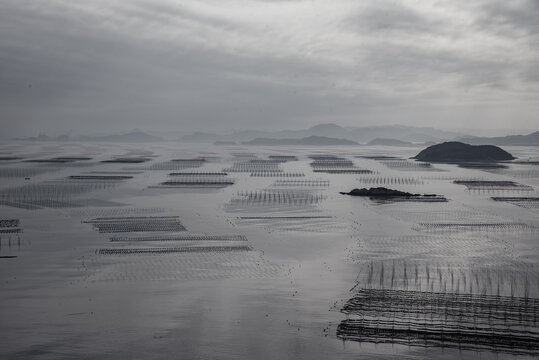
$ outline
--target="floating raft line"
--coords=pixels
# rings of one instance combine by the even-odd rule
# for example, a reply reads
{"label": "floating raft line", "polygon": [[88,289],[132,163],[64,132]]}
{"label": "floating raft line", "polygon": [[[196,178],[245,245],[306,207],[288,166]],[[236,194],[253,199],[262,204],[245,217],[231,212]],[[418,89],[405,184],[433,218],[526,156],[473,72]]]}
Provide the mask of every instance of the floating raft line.
{"label": "floating raft line", "polygon": [[226,172],[173,172],[168,174],[170,175],[168,176],[226,176],[229,174]]}
{"label": "floating raft line", "polygon": [[167,181],[162,183],[161,184],[161,185],[166,186],[201,186],[209,185],[207,186],[218,185],[232,185],[235,183],[232,181]]}
{"label": "floating raft line", "polygon": [[533,187],[528,185],[522,184],[512,181],[498,181],[476,180],[454,180],[453,183],[466,186],[468,190],[512,190],[533,191]]}
{"label": "floating raft line", "polygon": [[0,229],[0,234],[8,234],[21,233],[23,232],[22,229],[18,228],[14,228],[10,229],[9,228],[7,229]]}
{"label": "floating raft line", "polygon": [[101,233],[135,232],[167,231],[169,232],[182,231],[186,231],[186,229],[181,223],[178,216],[154,216],[152,217],[122,217],[100,218],[84,221],[81,222],[91,224]]}
{"label": "floating raft line", "polygon": [[122,221],[126,221],[133,222],[141,220],[150,220],[157,219],[155,220],[175,219],[179,219],[179,216],[138,216],[136,217],[103,217],[95,218],[91,220],[83,220],[82,223],[101,223],[109,221],[114,222]]}
{"label": "floating raft line", "polygon": [[167,221],[163,222],[151,222],[133,223],[129,222],[119,223],[102,223],[94,224],[94,227],[96,227],[100,233],[134,232],[145,232],[158,231],[162,232],[181,231],[186,231],[185,227],[181,223],[177,222],[172,222]]}
{"label": "floating raft line", "polygon": [[524,202],[539,202],[539,197],[491,197],[492,200],[497,201],[504,201],[509,202],[513,201]]}
{"label": "floating raft line", "polygon": [[446,326],[433,327],[420,325],[415,328],[406,328],[414,325],[406,323],[399,329],[397,324],[378,324],[359,319],[349,319],[340,323],[337,329],[337,337],[343,340],[349,340],[361,342],[398,344],[412,346],[450,348],[455,348],[476,351],[486,351],[503,352],[518,355],[536,355],[539,351],[539,339],[536,334],[530,334],[515,332],[507,333],[489,330],[482,332],[476,329],[459,329],[455,330]]}
{"label": "floating raft line", "polygon": [[535,229],[535,227],[531,225],[525,223],[507,222],[498,222],[496,223],[419,223],[420,227],[431,228],[503,228],[501,229],[508,228],[506,229],[515,228],[524,228]]}
{"label": "floating raft line", "polygon": [[252,246],[209,246],[207,247],[185,247],[163,248],[118,248],[100,249],[96,252],[101,255],[118,255],[141,254],[157,254],[180,253],[196,253],[219,252],[229,252],[252,251]]}
{"label": "floating raft line", "polygon": [[256,220],[260,219],[264,220],[266,219],[270,220],[274,219],[279,220],[293,220],[300,219],[298,220],[305,219],[329,219],[334,217],[332,216],[241,216],[243,217],[238,217],[238,219],[247,220]]}
{"label": "floating raft line", "polygon": [[85,174],[104,174],[123,175],[133,175],[142,174],[145,172],[141,171],[135,171],[125,170],[122,170],[118,171],[94,171],[82,172]]}
{"label": "floating raft line", "polygon": [[347,319],[342,321],[337,328],[337,338],[360,342],[399,344],[426,347],[444,347],[465,349],[477,351],[490,351],[516,354],[537,355],[539,351],[539,333],[537,325],[537,318],[539,311],[539,299],[526,297],[468,294],[381,289],[359,289],[340,311],[347,315]]}
{"label": "floating raft line", "polygon": [[276,171],[254,171],[252,172],[251,172],[250,176],[255,177],[279,177],[288,178],[303,177],[306,175],[303,173],[288,173]]}
{"label": "floating raft line", "polygon": [[339,174],[370,174],[374,172],[370,170],[356,169],[315,169],[317,168],[313,169],[313,172],[318,173]]}
{"label": "floating raft line", "polygon": [[19,219],[0,219],[0,227],[15,227],[19,226]]}
{"label": "floating raft line", "polygon": [[194,235],[176,236],[170,235],[172,236],[158,236],[136,237],[111,237],[110,240],[112,242],[120,242],[143,241],[247,241],[246,235]]}
{"label": "floating raft line", "polygon": [[73,175],[68,177],[70,178],[68,179],[77,180],[122,180],[133,179],[133,176],[121,175]]}
{"label": "floating raft line", "polygon": [[397,157],[380,155],[373,155],[371,156],[355,156],[356,158],[360,158],[372,160],[405,160],[405,159]]}
{"label": "floating raft line", "polygon": [[232,184],[222,184],[210,185],[194,184],[192,185],[160,185],[148,186],[149,189],[221,189],[231,185]]}

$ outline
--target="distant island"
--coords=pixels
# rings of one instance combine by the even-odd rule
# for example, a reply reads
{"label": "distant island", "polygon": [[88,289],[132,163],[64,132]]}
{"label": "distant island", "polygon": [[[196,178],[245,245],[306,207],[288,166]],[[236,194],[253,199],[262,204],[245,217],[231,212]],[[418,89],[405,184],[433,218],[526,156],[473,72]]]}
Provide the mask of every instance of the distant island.
{"label": "distant island", "polygon": [[411,146],[416,145],[411,142],[399,140],[398,139],[382,138],[376,138],[367,143],[367,145],[373,145],[394,146]]}
{"label": "distant island", "polygon": [[241,145],[251,145],[274,146],[290,145],[311,146],[323,146],[346,145],[360,145],[356,142],[350,140],[319,136],[310,136],[305,138],[297,139],[284,139],[262,138],[258,138],[248,141],[242,142]]}
{"label": "distant island", "polygon": [[431,162],[444,162],[448,163],[469,162],[492,162],[510,160],[516,159],[511,154],[496,146],[492,145],[472,145],[459,142],[445,142],[443,143],[431,146],[423,150],[413,158],[417,160]]}
{"label": "distant island", "polygon": [[469,137],[458,139],[461,141],[466,143],[475,145],[488,144],[498,145],[513,146],[539,146],[539,131],[537,131],[527,135],[513,135],[501,137]]}

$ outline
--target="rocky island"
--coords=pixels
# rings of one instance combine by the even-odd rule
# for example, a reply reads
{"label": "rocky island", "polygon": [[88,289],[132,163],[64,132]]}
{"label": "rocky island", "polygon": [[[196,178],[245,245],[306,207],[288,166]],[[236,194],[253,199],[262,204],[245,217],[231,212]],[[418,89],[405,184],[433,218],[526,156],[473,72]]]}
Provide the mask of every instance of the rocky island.
{"label": "rocky island", "polygon": [[471,145],[460,142],[446,142],[431,146],[423,150],[413,158],[420,161],[435,162],[457,163],[461,162],[491,162],[511,160],[516,159],[511,154],[496,146],[492,145]]}
{"label": "rocky island", "polygon": [[448,200],[444,197],[439,195],[433,194],[415,194],[392,189],[381,187],[371,188],[367,189],[366,188],[358,189],[354,189],[349,192],[339,192],[343,195],[360,196],[365,196],[374,199],[406,200],[427,201],[431,201],[444,202]]}

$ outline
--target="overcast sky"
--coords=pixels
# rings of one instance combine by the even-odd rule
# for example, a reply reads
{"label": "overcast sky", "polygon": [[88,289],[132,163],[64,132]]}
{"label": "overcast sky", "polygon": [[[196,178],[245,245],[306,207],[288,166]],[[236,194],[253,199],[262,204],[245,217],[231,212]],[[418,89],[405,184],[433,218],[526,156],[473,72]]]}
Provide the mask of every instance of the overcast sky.
{"label": "overcast sky", "polygon": [[320,123],[334,122],[343,125],[403,124],[449,128],[539,128],[539,0],[370,1],[348,0],[262,1],[248,0],[46,0],[0,0],[0,124],[4,135],[114,132],[137,128],[154,131],[170,131],[301,128]]}

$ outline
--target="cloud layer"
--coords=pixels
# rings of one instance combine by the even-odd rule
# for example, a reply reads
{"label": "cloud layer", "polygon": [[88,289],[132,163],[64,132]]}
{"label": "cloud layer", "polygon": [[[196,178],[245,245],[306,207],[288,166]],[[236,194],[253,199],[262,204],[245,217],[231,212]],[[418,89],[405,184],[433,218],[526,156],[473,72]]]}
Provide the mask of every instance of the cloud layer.
{"label": "cloud layer", "polygon": [[401,124],[442,127],[471,127],[537,128],[539,108],[539,4],[536,0],[494,1],[399,1],[311,0],[307,1],[187,0],[88,1],[78,2],[64,0],[34,1],[3,0],[0,14],[0,118],[6,134],[116,131],[137,128],[167,131],[187,131],[201,129],[262,128],[296,128],[323,122],[337,122],[344,125]]}

